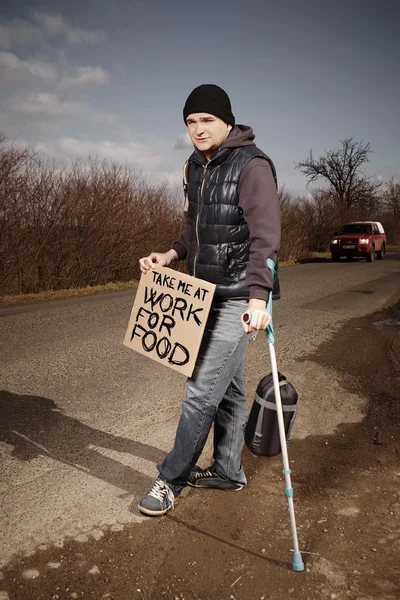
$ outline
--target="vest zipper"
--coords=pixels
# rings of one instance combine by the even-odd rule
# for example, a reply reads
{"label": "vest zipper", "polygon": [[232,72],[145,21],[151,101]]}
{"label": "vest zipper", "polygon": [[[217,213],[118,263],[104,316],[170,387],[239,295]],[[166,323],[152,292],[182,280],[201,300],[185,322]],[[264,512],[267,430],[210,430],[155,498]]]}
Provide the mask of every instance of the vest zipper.
{"label": "vest zipper", "polygon": [[196,276],[196,266],[197,258],[199,251],[199,231],[198,233],[199,216],[201,203],[200,201],[202,200],[203,196],[203,191],[206,174],[207,168],[210,161],[209,161],[203,166],[203,170],[202,181],[200,190],[199,207],[198,214],[196,220],[196,233],[197,249],[197,253],[194,259],[194,264],[193,275]]}

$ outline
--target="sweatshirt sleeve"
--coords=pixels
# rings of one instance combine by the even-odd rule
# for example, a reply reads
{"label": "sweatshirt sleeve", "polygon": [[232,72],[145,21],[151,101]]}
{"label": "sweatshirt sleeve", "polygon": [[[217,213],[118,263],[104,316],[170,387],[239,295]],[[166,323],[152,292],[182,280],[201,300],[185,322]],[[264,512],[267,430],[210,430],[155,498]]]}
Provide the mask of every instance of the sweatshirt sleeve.
{"label": "sweatshirt sleeve", "polygon": [[266,262],[268,257],[276,261],[280,246],[281,228],[279,199],[271,168],[267,160],[260,158],[253,158],[244,168],[240,178],[238,191],[239,197],[239,205],[242,209],[249,228],[250,236],[250,257],[246,272],[246,282],[250,289],[250,298],[257,298],[267,301],[269,293],[273,287],[272,276]]}

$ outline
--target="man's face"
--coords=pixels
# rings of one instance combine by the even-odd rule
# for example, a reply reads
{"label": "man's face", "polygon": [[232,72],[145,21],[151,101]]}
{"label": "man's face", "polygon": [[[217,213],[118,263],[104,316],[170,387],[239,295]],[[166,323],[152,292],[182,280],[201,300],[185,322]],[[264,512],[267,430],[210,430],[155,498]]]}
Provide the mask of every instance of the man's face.
{"label": "man's face", "polygon": [[226,139],[233,126],[227,124],[219,118],[213,115],[206,113],[193,113],[188,116],[186,120],[189,134],[193,143],[197,149],[205,153],[206,157],[210,158],[217,150]]}

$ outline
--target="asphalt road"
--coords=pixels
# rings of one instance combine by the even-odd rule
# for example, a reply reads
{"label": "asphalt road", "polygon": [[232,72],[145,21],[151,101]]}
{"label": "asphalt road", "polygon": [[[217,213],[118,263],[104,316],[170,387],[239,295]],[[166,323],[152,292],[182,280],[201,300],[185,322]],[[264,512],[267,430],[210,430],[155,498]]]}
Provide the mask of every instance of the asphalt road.
{"label": "asphalt road", "polygon": [[[0,567],[17,552],[33,552],[39,545],[60,544],[68,535],[79,539],[102,536],[106,528],[118,529],[129,523],[143,520],[136,511],[130,512],[128,507],[145,493],[157,474],[155,466],[172,444],[184,390],[185,377],[126,348],[122,344],[133,301],[133,291],[0,310],[1,391],[0,398]],[[274,304],[278,366],[295,383],[304,399],[293,434],[301,439],[317,433],[330,435],[340,423],[361,420],[363,416],[363,398],[356,396],[339,403],[340,379],[310,361],[299,361],[313,352],[349,318],[369,313],[400,299],[400,253],[392,253],[376,262],[311,263],[281,270],[282,299]],[[250,403],[259,379],[269,369],[267,348],[264,336],[260,334],[247,350],[245,378]],[[330,388],[336,402],[326,393],[318,399],[321,410],[316,412],[311,398]]]}

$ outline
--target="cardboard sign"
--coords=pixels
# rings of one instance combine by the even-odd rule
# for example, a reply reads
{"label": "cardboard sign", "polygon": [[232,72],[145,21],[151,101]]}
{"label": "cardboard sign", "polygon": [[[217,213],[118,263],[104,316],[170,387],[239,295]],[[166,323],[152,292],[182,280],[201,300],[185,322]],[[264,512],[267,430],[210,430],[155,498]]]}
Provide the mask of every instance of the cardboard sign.
{"label": "cardboard sign", "polygon": [[141,276],[124,343],[128,347],[188,376],[192,375],[216,285],[164,267],[155,266],[154,269]]}

